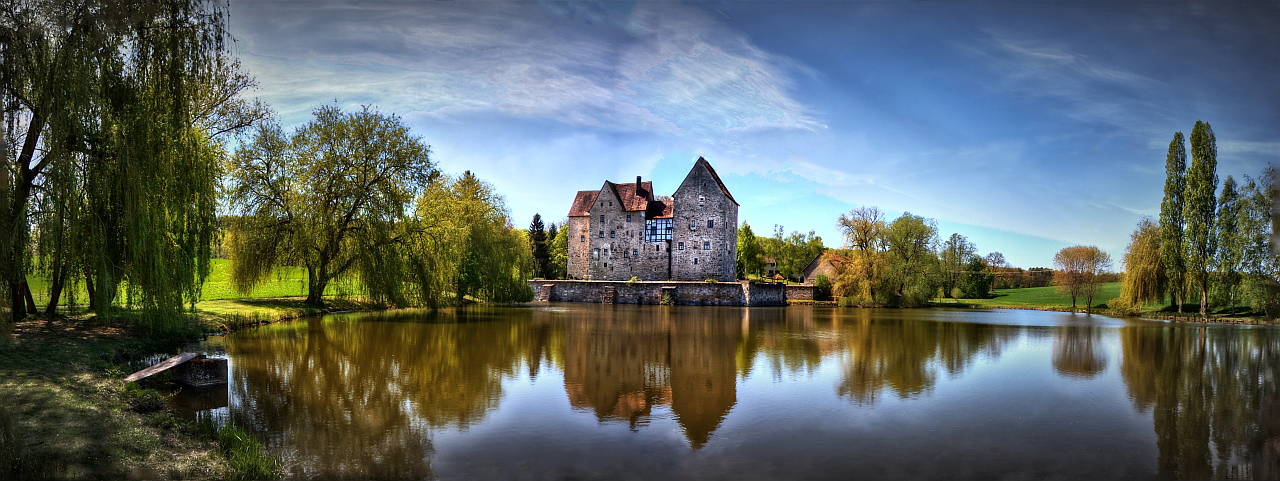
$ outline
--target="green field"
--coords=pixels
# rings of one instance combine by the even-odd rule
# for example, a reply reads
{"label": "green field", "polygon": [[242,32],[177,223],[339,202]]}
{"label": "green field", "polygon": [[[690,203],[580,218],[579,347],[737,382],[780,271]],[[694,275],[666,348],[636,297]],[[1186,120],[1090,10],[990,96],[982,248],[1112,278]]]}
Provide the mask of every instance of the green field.
{"label": "green field", "polygon": [[[307,293],[307,273],[304,267],[281,267],[275,273],[248,293],[242,294],[235,289],[231,281],[231,261],[226,259],[211,259],[211,273],[202,287],[200,298],[201,302],[234,299],[250,299],[292,297],[304,297]],[[47,304],[49,296],[48,280],[44,276],[30,275],[28,280],[34,299],[41,309]],[[334,280],[326,289],[325,296],[333,296],[352,291],[354,287]],[[78,283],[74,286],[77,305],[87,304],[87,294],[82,283]]]}
{"label": "green field", "polygon": [[[955,303],[978,307],[1019,308],[1061,308],[1068,309],[1072,306],[1070,297],[1059,293],[1056,287],[1048,287],[1011,289],[999,289],[995,291],[995,297],[988,299],[944,299],[939,304]],[[1093,300],[1094,306],[1106,303],[1119,296],[1121,286],[1120,282],[1101,284],[1098,293]],[[1085,302],[1083,298],[1077,298],[1077,307],[1083,310]]]}

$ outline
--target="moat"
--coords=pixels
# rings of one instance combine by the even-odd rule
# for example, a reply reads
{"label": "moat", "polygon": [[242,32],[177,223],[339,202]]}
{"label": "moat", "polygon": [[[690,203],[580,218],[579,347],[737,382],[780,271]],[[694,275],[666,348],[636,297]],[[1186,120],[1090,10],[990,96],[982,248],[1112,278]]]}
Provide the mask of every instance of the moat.
{"label": "moat", "polygon": [[920,309],[751,308],[554,303],[535,307],[473,307],[432,314],[418,311],[337,315],[248,329],[204,342],[201,348],[230,358],[230,383],[225,392],[188,390],[174,400],[192,415],[229,419],[261,438],[269,451],[283,459],[288,478],[477,479],[969,479],[1137,478],[1141,479],[1280,478],[1280,329],[1172,323],[1053,312]]}

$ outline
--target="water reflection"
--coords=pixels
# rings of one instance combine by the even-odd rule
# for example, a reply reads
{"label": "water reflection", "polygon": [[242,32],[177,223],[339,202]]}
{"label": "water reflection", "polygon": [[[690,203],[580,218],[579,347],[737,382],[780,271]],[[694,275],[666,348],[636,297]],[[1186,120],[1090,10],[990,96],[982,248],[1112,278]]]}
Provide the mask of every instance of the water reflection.
{"label": "water reflection", "polygon": [[1122,374],[1135,408],[1152,413],[1159,451],[1158,468],[1162,476],[1179,479],[1280,479],[1280,397],[1277,393],[1276,376],[1280,361],[1279,337],[1273,329],[1166,327],[1127,327],[1121,329],[1120,337],[1123,351]]}
{"label": "water reflection", "polygon": [[[1108,475],[1130,456],[1159,456],[1147,476],[1186,478],[1280,476],[1280,399],[1274,389],[1280,337],[1269,329],[1196,328],[1060,314],[968,311],[569,305],[535,308],[473,308],[433,313],[412,312],[313,319],[238,332],[225,341],[232,367],[229,399],[209,397],[209,406],[229,405],[230,418],[265,437],[270,450],[283,455],[297,478],[413,478],[488,475],[502,479],[534,466],[575,466],[565,474],[611,471],[575,443],[604,443],[623,466],[645,466],[655,477],[719,477],[751,462],[791,468],[797,477],[845,472],[855,468],[890,473],[881,463],[911,463],[916,450],[935,450],[936,465],[921,465],[922,472],[942,473],[961,464],[984,467],[970,476]],[[803,457],[767,457],[798,445],[810,442]],[[1108,403],[1106,394],[1127,390],[1133,406]],[[1129,461],[1121,475],[1143,476],[1142,464]],[[579,453],[562,459],[524,460],[560,452]],[[698,471],[683,465],[699,459],[715,467]],[[667,432],[676,436],[678,451],[662,441]],[[485,472],[486,466],[500,462],[515,467]],[[1087,383],[1090,395],[1067,399]],[[1096,462],[1079,464],[1080,455],[1096,457]],[[546,445],[530,449],[529,439]]]}
{"label": "water reflection", "polygon": [[1101,346],[1101,341],[1103,329],[1095,326],[1068,325],[1056,328],[1054,335],[1053,367],[1059,373],[1067,377],[1090,378],[1094,377],[1106,370],[1107,358]]}

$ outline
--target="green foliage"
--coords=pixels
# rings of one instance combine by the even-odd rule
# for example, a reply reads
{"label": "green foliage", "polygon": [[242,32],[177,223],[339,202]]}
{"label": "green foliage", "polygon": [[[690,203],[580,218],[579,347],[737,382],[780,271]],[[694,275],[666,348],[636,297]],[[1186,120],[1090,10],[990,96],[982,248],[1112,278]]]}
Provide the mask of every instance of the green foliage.
{"label": "green foliage", "polygon": [[1256,181],[1247,176],[1241,195],[1242,204],[1238,224],[1241,246],[1241,299],[1256,311],[1265,311],[1268,317],[1275,317],[1280,306],[1280,299],[1271,287],[1275,282],[1280,281],[1280,259],[1271,251],[1270,238],[1273,230],[1272,215],[1274,188],[1273,179],[1274,167],[1269,166]]}
{"label": "green foliage", "polygon": [[906,307],[922,306],[935,296],[941,275],[938,258],[935,252],[938,241],[936,222],[907,212],[890,224],[885,228],[885,241],[888,257],[886,274],[891,287],[890,298],[886,300],[886,305],[900,305]]}
{"label": "green foliage", "polygon": [[269,480],[280,479],[282,469],[279,461],[264,452],[257,440],[235,425],[228,423],[218,430],[217,440],[221,451],[234,471],[230,479],[245,480]]}
{"label": "green foliage", "polygon": [[743,222],[737,233],[737,258],[736,262],[738,278],[744,279],[751,275],[759,276],[763,274],[765,264],[763,250],[759,240],[754,234],[751,228],[747,223]]}
{"label": "green foliage", "polygon": [[1146,304],[1162,301],[1167,290],[1167,278],[1161,256],[1161,228],[1145,217],[1138,224],[1131,236],[1131,241],[1126,250],[1123,262],[1125,273],[1122,290],[1116,302],[1108,302],[1114,309],[1118,306],[1134,306],[1138,308]]}
{"label": "green foliage", "polygon": [[[220,3],[202,0],[137,0],[123,3],[85,0],[61,2],[6,2],[0,27],[0,100],[9,116],[4,137],[23,140],[2,155],[7,160],[0,175],[0,224],[0,272],[12,292],[34,264],[30,247],[37,246],[39,270],[49,276],[52,303],[68,281],[85,275],[97,289],[87,288],[91,304],[107,310],[116,300],[119,285],[127,281],[126,305],[142,307],[152,328],[169,329],[184,305],[197,299],[201,280],[206,277],[223,153],[220,136],[241,129],[265,115],[265,107],[242,100],[238,94],[253,85],[226,48],[226,19]],[[35,220],[37,244],[30,243],[30,220]]]}
{"label": "green foliage", "polygon": [[1184,139],[1182,132],[1176,132],[1170,144],[1166,162],[1166,179],[1159,220],[1160,232],[1160,256],[1168,280],[1167,284],[1172,302],[1176,304],[1180,313],[1185,299],[1186,268],[1183,249],[1185,220],[1184,211],[1184,197],[1186,189],[1186,156]]}
{"label": "green foliage", "polygon": [[780,274],[788,279],[797,279],[805,267],[825,249],[821,238],[812,230],[805,234],[794,231],[784,236],[784,230],[782,226],[776,224],[773,238],[754,238],[759,241],[763,256],[774,259]]}
{"label": "green foliage", "polygon": [[529,240],[531,249],[534,266],[534,277],[545,279],[553,279],[551,271],[551,258],[549,249],[547,232],[545,230],[540,214],[535,214],[527,231],[527,236]]}
{"label": "green foliage", "polygon": [[551,265],[550,279],[563,279],[567,278],[567,263],[569,236],[568,222],[566,221],[561,223],[550,245]]}
{"label": "green foliage", "polygon": [[941,280],[943,291],[950,296],[953,290],[960,287],[966,271],[966,265],[976,253],[976,247],[974,243],[968,241],[967,237],[954,232],[944,243],[939,253],[943,275]]}
{"label": "green foliage", "polygon": [[1192,161],[1187,174],[1185,201],[1185,252],[1186,266],[1189,279],[1198,289],[1200,294],[1200,313],[1203,318],[1207,315],[1208,301],[1209,274],[1216,251],[1216,239],[1214,229],[1216,213],[1216,193],[1218,181],[1216,173],[1216,140],[1208,123],[1197,121],[1190,137]]}
{"label": "green foliage", "polygon": [[989,269],[984,259],[976,255],[970,255],[968,261],[964,266],[964,274],[962,275],[959,288],[961,297],[966,298],[981,298],[988,297],[994,280],[994,276]]}
{"label": "green foliage", "polygon": [[1219,305],[1225,304],[1230,306],[1230,310],[1234,314],[1236,292],[1241,280],[1241,264],[1243,259],[1244,237],[1247,233],[1239,229],[1241,225],[1242,204],[1234,178],[1228,176],[1224,182],[1218,203],[1218,210],[1216,222],[1216,234],[1217,254],[1215,262],[1216,272],[1214,279],[1214,304]]}
{"label": "green foliage", "polygon": [[402,284],[408,273],[402,248],[421,227],[405,217],[411,202],[439,173],[429,159],[429,148],[413,135],[397,116],[381,114],[367,105],[358,112],[345,113],[335,106],[322,106],[313,111],[313,119],[300,127],[287,139],[278,124],[261,126],[252,141],[238,148],[232,163],[231,190],[233,206],[241,216],[231,226],[234,233],[231,247],[234,277],[241,291],[248,291],[280,265],[298,265],[308,269],[308,303],[323,305],[323,293],[330,282],[355,270],[370,298],[397,305],[406,305]]}
{"label": "green foliage", "polygon": [[832,283],[826,274],[816,274],[814,282],[814,286],[815,290],[814,295],[814,300],[830,300],[832,296]]}

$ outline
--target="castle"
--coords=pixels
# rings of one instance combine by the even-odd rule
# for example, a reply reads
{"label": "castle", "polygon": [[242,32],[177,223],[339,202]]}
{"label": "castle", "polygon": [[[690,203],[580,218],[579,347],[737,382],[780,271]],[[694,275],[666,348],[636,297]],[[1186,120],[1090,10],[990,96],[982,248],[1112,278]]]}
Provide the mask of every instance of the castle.
{"label": "castle", "polygon": [[708,162],[700,157],[670,199],[654,197],[651,182],[642,182],[638,175],[635,183],[621,184],[606,181],[599,190],[578,191],[569,213],[568,278],[578,280],[629,280],[633,277],[646,281],[714,279],[720,281],[736,281],[737,203]]}

